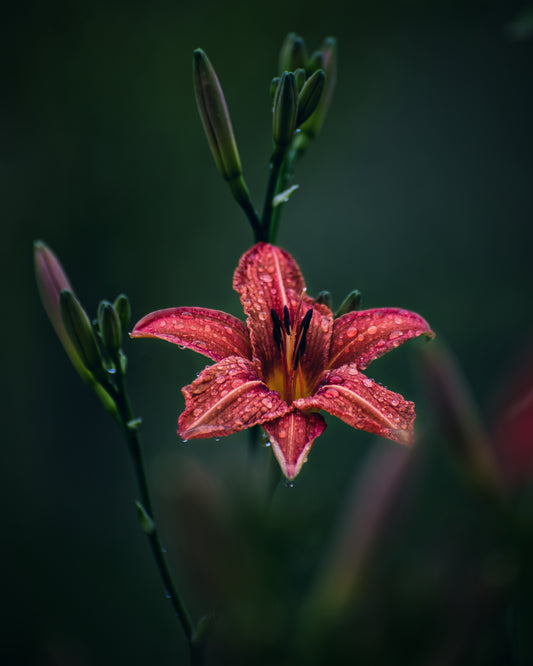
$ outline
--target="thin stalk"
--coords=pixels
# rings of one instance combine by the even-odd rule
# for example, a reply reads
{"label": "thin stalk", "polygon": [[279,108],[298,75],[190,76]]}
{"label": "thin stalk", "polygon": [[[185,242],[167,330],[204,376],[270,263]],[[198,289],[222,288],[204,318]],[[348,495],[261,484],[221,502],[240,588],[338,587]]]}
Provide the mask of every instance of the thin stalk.
{"label": "thin stalk", "polygon": [[277,225],[274,230],[272,223],[272,218],[274,209],[273,202],[275,197],[278,192],[280,174],[284,159],[287,152],[286,147],[277,147],[272,155],[270,163],[270,169],[262,216],[261,220],[261,224],[267,239],[270,242],[275,242],[275,238],[277,234]]}
{"label": "thin stalk", "polygon": [[116,370],[116,402],[119,414],[119,423],[126,439],[133,463],[140,494],[142,507],[151,522],[151,528],[145,531],[161,578],[163,582],[165,593],[169,599],[185,633],[190,648],[191,664],[198,666],[202,663],[202,646],[195,643],[195,626],[185,603],[174,582],[164,554],[165,551],[161,544],[154,517],[152,503],[145,470],[141,444],[138,428],[139,422],[135,421],[124,379],[124,375],[119,359],[114,359]]}
{"label": "thin stalk", "polygon": [[[278,179],[277,190],[274,195],[287,189],[294,175],[294,167],[296,163],[304,154],[308,146],[309,142],[304,140],[301,133],[297,132],[292,142],[284,160],[283,160]],[[271,225],[271,235],[272,242],[275,242],[279,226],[279,220],[283,206],[279,205],[273,209],[270,225]]]}
{"label": "thin stalk", "polygon": [[237,178],[228,182],[231,191],[234,198],[243,210],[249,221],[253,230],[256,242],[264,240],[262,226],[258,214],[253,205],[246,185],[241,175]]}

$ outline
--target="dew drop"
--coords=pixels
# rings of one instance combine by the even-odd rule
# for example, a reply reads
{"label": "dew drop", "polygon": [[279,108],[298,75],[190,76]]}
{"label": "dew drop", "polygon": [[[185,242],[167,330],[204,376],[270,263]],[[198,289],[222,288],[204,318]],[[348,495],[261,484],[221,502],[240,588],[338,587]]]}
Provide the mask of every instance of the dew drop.
{"label": "dew drop", "polygon": [[389,334],[389,340],[393,340],[401,336],[402,336],[403,333],[400,331],[394,331]]}
{"label": "dew drop", "polygon": [[357,335],[358,331],[357,328],[353,327],[350,327],[346,332],[346,336],[350,338],[351,338]]}
{"label": "dew drop", "polygon": [[278,434],[280,438],[285,438],[287,435],[287,431],[284,429],[280,429],[279,433]]}
{"label": "dew drop", "polygon": [[330,327],[330,321],[328,317],[323,317],[320,325],[323,332],[328,332]]}
{"label": "dew drop", "polygon": [[399,400],[397,399],[393,399],[392,401],[391,399],[391,404],[393,407],[397,407],[399,404]]}
{"label": "dew drop", "polygon": [[186,346],[181,344],[180,345],[179,343],[178,348],[182,350],[187,348],[186,347]]}
{"label": "dew drop", "polygon": [[335,398],[339,396],[339,392],[335,389],[329,388],[325,391],[326,396],[330,398]]}
{"label": "dew drop", "polygon": [[273,280],[272,276],[267,273],[266,274],[262,274],[260,277],[260,280],[265,283],[271,283]]}
{"label": "dew drop", "polygon": [[373,383],[370,379],[366,378],[368,379],[364,379],[363,382],[364,386],[369,387],[371,387]]}
{"label": "dew drop", "polygon": [[370,326],[368,329],[368,333],[372,335],[376,333],[377,329],[377,327],[375,326]]}
{"label": "dew drop", "polygon": [[267,319],[267,314],[265,312],[261,311],[260,313],[259,311],[258,318],[262,321],[266,321]]}

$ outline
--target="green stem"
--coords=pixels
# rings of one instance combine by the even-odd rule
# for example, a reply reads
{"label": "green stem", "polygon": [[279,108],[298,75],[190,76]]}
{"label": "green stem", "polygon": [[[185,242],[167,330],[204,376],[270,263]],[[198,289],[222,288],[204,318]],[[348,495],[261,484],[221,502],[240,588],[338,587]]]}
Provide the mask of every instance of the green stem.
{"label": "green stem", "polygon": [[116,370],[116,381],[117,387],[115,396],[119,415],[120,425],[126,439],[133,462],[141,499],[142,506],[153,526],[150,530],[145,530],[165,591],[181,624],[189,645],[192,665],[199,666],[202,662],[202,646],[195,643],[195,627],[190,614],[172,578],[165,556],[165,551],[161,544],[154,517],[152,503],[146,475],[138,427],[140,423],[135,421],[125,383],[124,376],[119,359],[114,359]]}
{"label": "green stem", "polygon": [[267,240],[272,243],[275,242],[277,233],[277,224],[275,229],[272,224],[273,211],[275,210],[273,204],[274,199],[278,191],[280,174],[284,159],[287,152],[287,147],[277,147],[272,155],[270,163],[270,169],[261,222],[261,225]]}
{"label": "green stem", "polygon": [[[294,175],[294,167],[296,163],[305,153],[309,145],[309,141],[308,137],[300,132],[297,132],[292,142],[280,169],[277,188],[277,192],[282,192],[288,188]],[[272,242],[275,242],[279,226],[279,220],[283,206],[279,205],[273,209],[270,225]]]}
{"label": "green stem", "polygon": [[253,205],[246,185],[241,175],[233,180],[227,182],[234,198],[241,207],[246,215],[254,231],[255,241],[266,240],[263,236],[262,226],[258,214]]}

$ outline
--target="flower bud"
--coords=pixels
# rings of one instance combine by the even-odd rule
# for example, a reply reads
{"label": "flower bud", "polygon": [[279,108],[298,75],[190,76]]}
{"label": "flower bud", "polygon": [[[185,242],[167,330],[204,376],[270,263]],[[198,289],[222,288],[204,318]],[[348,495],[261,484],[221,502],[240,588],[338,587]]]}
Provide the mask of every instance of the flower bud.
{"label": "flower bud", "polygon": [[116,311],[119,317],[121,326],[123,331],[127,329],[129,325],[131,317],[131,308],[130,303],[128,297],[124,294],[120,294],[116,299],[113,304]]}
{"label": "flower bud", "polygon": [[345,314],[358,309],[361,301],[361,292],[358,290],[354,290],[348,294],[335,314],[335,318],[339,317]]}
{"label": "flower bud", "polygon": [[282,76],[276,92],[273,111],[273,136],[275,144],[279,147],[287,147],[293,138],[296,127],[296,121],[298,100],[298,96],[294,74],[286,71]]}
{"label": "flower bud", "polygon": [[240,177],[242,172],[240,159],[233,131],[230,117],[221,86],[214,69],[206,55],[201,49],[195,49],[193,56],[194,87],[198,109],[209,144],[219,172],[226,181],[232,181]]}
{"label": "flower bud", "polygon": [[71,342],[84,365],[89,371],[99,373],[102,369],[102,358],[93,328],[89,319],[86,313],[79,302],[70,290],[66,290],[61,291],[59,300],[61,316],[65,329]]}
{"label": "flower bud", "polygon": [[93,375],[87,368],[74,345],[66,329],[61,315],[60,294],[65,290],[73,294],[73,290],[61,264],[47,245],[40,240],[34,243],[34,260],[37,285],[44,308],[66,352],[79,375],[96,393],[107,411],[115,417],[117,413],[116,405],[107,391],[98,383]]}
{"label": "flower bud", "polygon": [[280,82],[280,77],[274,77],[271,82],[270,87],[270,96],[272,100],[273,102]]}
{"label": "flower bud", "polygon": [[309,119],[318,106],[322,97],[323,92],[325,88],[326,76],[323,70],[319,69],[308,78],[300,92],[298,100],[298,110],[296,124],[298,127],[308,119]]}
{"label": "flower bud", "polygon": [[302,89],[306,81],[306,73],[304,69],[303,68],[299,68],[294,71],[296,85],[298,92]]}
{"label": "flower bud", "polygon": [[316,302],[317,303],[326,305],[331,311],[332,303],[332,297],[330,292],[326,290],[320,291],[315,300]]}
{"label": "flower bud", "polygon": [[309,75],[319,69],[324,69],[324,59],[321,51],[314,51],[307,63],[306,70]]}
{"label": "flower bud", "polygon": [[[332,97],[336,81],[337,55],[336,40],[331,37],[325,39],[320,50],[322,61],[321,67],[325,73],[326,77],[324,90],[315,112],[302,127],[302,131],[311,139],[316,137],[320,130],[325,119]],[[318,58],[314,57],[317,63]]]}
{"label": "flower bud", "polygon": [[107,301],[102,301],[99,306],[98,313],[98,325],[103,344],[113,358],[121,348],[122,340],[122,329],[119,316],[113,305]]}
{"label": "flower bud", "polygon": [[280,74],[286,71],[294,71],[299,68],[304,68],[307,58],[307,50],[303,38],[295,33],[289,33],[285,39],[280,51],[279,60],[279,70]]}

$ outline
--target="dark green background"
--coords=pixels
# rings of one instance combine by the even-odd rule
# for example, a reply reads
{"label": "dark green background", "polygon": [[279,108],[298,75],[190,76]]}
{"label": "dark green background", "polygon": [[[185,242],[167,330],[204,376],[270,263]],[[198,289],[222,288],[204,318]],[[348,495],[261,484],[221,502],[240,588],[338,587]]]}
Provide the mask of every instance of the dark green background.
{"label": "dark green background", "polygon": [[[504,2],[274,2],[86,2],[16,3],[3,19],[3,100],[1,115],[2,159],[4,390],[2,489],[2,654],[6,664],[173,664],[184,651],[132,508],[136,493],[130,462],[117,429],[71,368],[39,304],[32,270],[32,240],[43,238],[60,257],[82,302],[94,314],[98,301],[125,292],[131,298],[134,322],[149,311],[173,305],[204,305],[242,315],[230,281],[238,259],[253,241],[248,225],[216,172],[197,116],[191,82],[191,53],[199,45],[209,54],[225,90],[248,184],[258,207],[262,201],[271,147],[269,81],[276,73],[278,48],[289,29],[303,34],[312,50],[330,33],[339,43],[338,87],[323,132],[296,173],[300,187],[284,210],[279,241],[299,261],[311,294],[329,288],[338,303],[353,287],[362,290],[364,307],[397,306],[419,311],[456,353],[487,422],[497,416],[497,394],[507,370],[531,345],[533,181],[533,38],[516,40],[508,27],[522,5]],[[133,402],[142,418],[147,460],[165,540],[172,546],[177,523],[168,500],[177,470],[196,459],[230,492],[235,477],[246,480],[246,437],[182,444],[175,433],[177,416],[184,404],[179,390],[206,364],[202,357],[162,344],[140,341],[127,344]],[[329,428],[317,442],[293,490],[281,486],[274,502],[289,527],[293,551],[305,548],[311,571],[360,462],[377,441],[328,418]],[[437,450],[419,500],[425,507],[412,529],[422,540],[429,526],[471,519],[469,499],[463,498],[446,452]],[[416,372],[417,342],[376,363],[369,373],[418,403],[419,429],[427,428],[432,415]],[[196,598],[195,586],[185,583],[187,597]],[[193,602],[194,615],[206,609]],[[189,580],[177,563],[179,579]]]}

